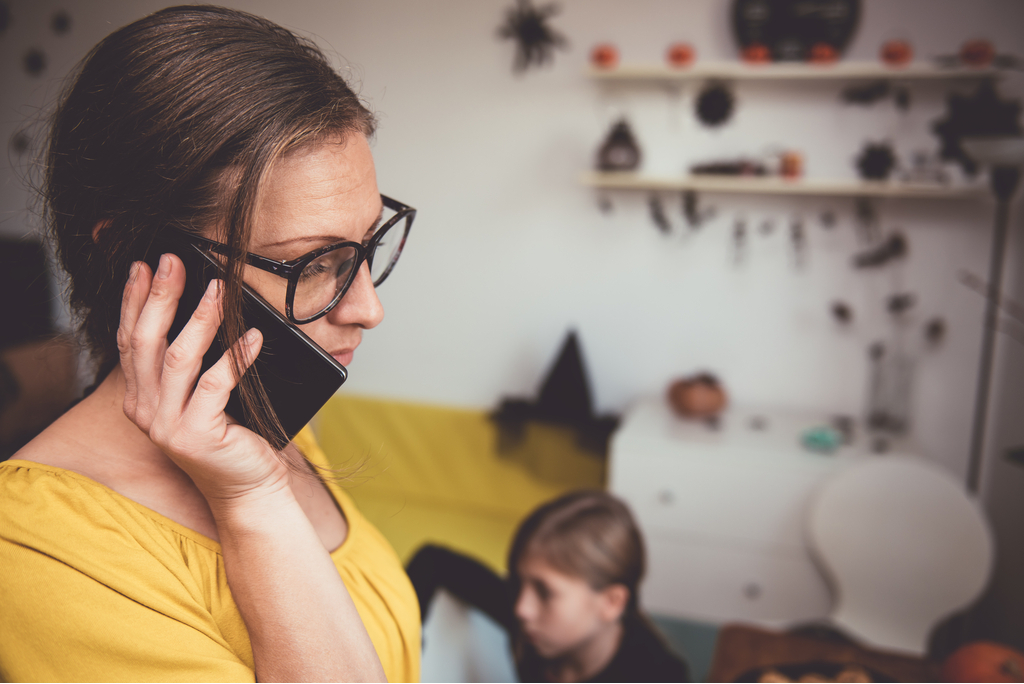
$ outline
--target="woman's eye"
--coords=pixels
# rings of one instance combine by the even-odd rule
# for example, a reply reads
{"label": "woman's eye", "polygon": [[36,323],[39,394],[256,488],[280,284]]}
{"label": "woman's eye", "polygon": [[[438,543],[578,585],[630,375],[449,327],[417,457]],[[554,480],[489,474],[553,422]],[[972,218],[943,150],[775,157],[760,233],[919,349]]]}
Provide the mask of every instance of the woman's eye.
{"label": "woman's eye", "polygon": [[299,281],[305,281],[324,275],[327,271],[327,267],[321,262],[317,261],[312,263],[311,263],[304,268],[300,274]]}

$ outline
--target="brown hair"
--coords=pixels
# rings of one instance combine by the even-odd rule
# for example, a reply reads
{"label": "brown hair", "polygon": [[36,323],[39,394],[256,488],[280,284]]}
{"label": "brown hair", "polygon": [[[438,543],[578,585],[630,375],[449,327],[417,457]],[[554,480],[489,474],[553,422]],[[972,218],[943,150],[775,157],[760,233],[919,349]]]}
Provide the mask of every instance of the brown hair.
{"label": "brown hair", "polygon": [[[46,223],[62,266],[70,276],[69,300],[97,363],[99,380],[119,363],[116,341],[121,297],[131,263],[144,258],[158,231],[174,226],[194,232],[217,226],[233,254],[242,254],[250,243],[262,186],[275,160],[290,149],[356,133],[373,135],[375,119],[314,44],[271,22],[244,12],[209,6],[180,6],[161,10],[113,32],[92,49],[67,87],[53,117],[43,185]],[[226,260],[223,339],[226,348],[244,332],[241,311],[242,259]],[[280,449],[283,433],[275,416],[269,415],[262,385],[248,373],[239,384],[243,402],[259,420],[255,430]],[[103,225],[94,241],[94,227]]]}
{"label": "brown hair", "polygon": [[539,507],[520,525],[509,552],[508,569],[514,585],[519,585],[518,564],[525,555],[538,554],[560,572],[584,579],[593,590],[600,591],[613,584],[622,584],[631,592],[624,618],[639,617],[638,587],[645,570],[645,554],[642,536],[627,506],[612,495],[602,491],[583,490],[570,493]]}

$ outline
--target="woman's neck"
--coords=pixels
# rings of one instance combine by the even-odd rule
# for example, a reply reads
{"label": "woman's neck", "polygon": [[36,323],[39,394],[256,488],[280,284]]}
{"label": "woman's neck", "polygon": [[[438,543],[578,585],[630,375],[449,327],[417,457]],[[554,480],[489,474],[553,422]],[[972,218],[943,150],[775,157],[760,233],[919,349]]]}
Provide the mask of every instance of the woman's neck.
{"label": "woman's neck", "polygon": [[603,627],[567,654],[552,660],[546,669],[551,681],[560,682],[579,682],[593,678],[609,665],[618,651],[624,632],[622,621],[618,620]]}

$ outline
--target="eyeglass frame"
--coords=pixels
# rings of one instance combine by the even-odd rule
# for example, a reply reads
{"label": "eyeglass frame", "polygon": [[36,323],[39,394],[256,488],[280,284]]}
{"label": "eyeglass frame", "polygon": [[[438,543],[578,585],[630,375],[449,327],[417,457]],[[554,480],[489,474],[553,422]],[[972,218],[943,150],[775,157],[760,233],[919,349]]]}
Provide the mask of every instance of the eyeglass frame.
{"label": "eyeglass frame", "polygon": [[[254,267],[287,279],[285,313],[289,321],[296,325],[311,323],[326,315],[338,305],[353,283],[364,261],[372,267],[372,258],[382,237],[402,220],[407,219],[402,237],[396,253],[387,269],[373,285],[377,287],[388,277],[401,254],[417,212],[415,208],[381,194],[380,198],[384,206],[395,211],[395,215],[378,227],[366,245],[359,242],[343,241],[321,247],[294,259],[278,261],[249,252],[245,252],[245,262]],[[293,313],[294,299],[300,274],[309,263],[325,254],[344,247],[353,247],[356,252],[356,263],[347,281],[327,306],[312,317],[299,320]],[[185,238],[194,244],[223,256],[230,256],[232,252],[227,245],[192,233],[184,233]]]}

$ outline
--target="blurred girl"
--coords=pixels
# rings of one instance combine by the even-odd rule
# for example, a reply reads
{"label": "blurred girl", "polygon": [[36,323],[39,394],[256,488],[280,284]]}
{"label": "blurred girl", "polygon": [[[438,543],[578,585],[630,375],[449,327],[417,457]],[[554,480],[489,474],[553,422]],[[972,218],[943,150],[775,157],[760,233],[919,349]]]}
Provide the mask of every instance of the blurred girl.
{"label": "blurred girl", "polygon": [[611,495],[597,491],[581,491],[565,495],[536,509],[519,527],[509,553],[507,581],[474,560],[434,545],[421,548],[408,567],[425,619],[435,590],[440,587],[489,615],[510,634],[515,662],[521,681],[627,681],[640,682],[689,681],[687,664],[670,651],[638,607],[638,587],[644,571],[644,551],[642,537],[626,506]]}

